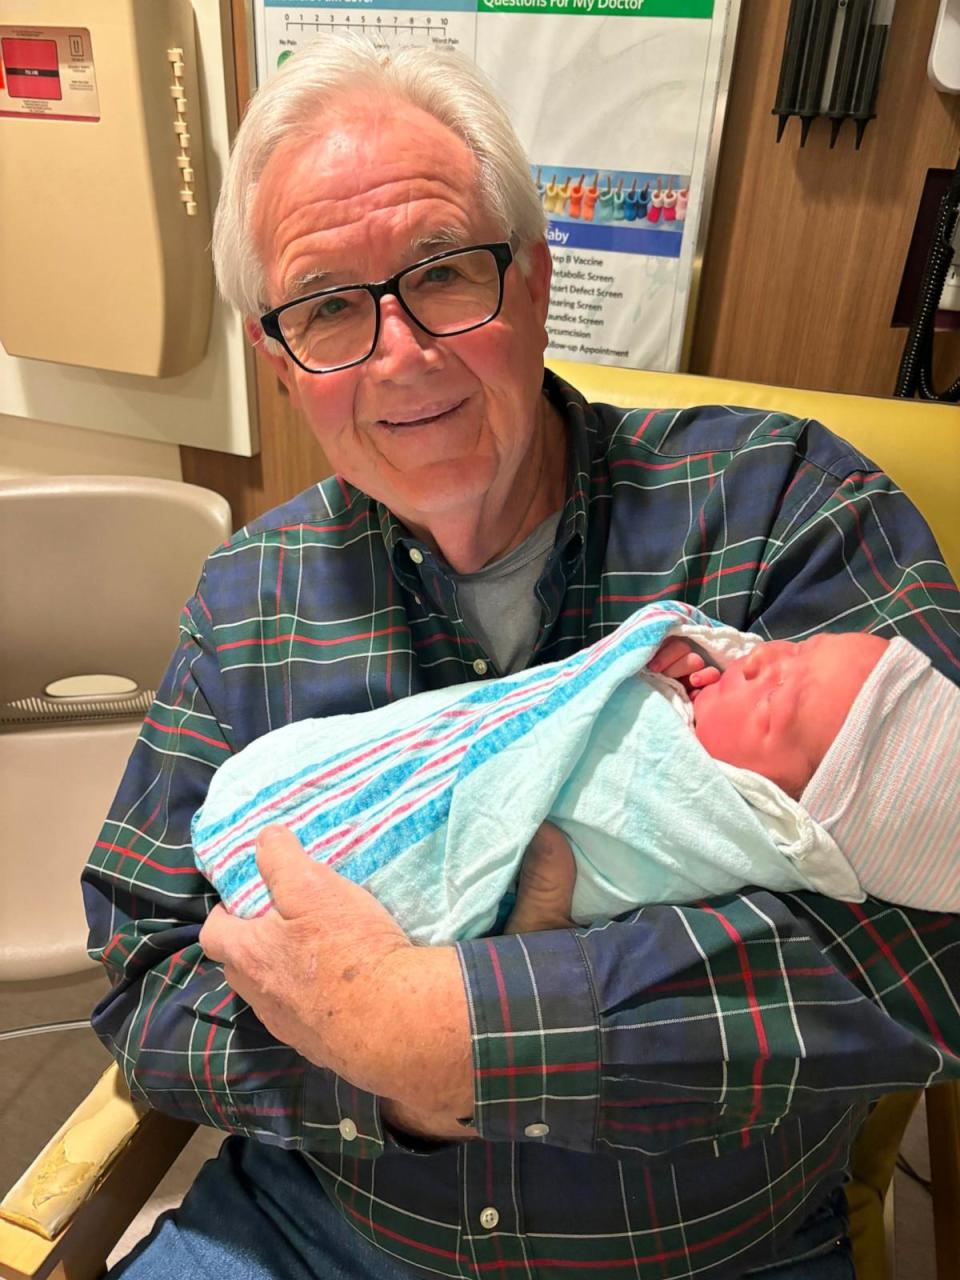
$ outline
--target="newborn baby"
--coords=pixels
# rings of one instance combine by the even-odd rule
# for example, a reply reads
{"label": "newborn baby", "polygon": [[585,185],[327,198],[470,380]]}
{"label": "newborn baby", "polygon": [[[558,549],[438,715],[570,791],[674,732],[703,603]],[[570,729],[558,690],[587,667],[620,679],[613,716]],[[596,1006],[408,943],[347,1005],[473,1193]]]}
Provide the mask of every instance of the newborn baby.
{"label": "newborn baby", "polygon": [[888,641],[875,635],[859,633],[822,633],[801,642],[771,641],[759,646],[724,669],[711,665],[684,639],[668,638],[647,668],[683,682],[691,701],[694,732],[707,751],[717,760],[763,775],[798,801],[836,738],[866,680],[888,649]]}
{"label": "newborn baby", "polygon": [[419,694],[375,711],[289,725],[252,744],[221,768],[194,823],[194,854],[231,911],[256,915],[270,906],[253,858],[256,831],[276,820],[291,826],[308,851],[375,892],[413,938],[430,943],[477,935],[491,928],[530,840],[546,817],[561,829],[577,858],[573,918],[584,923],[650,902],[683,902],[757,883],[775,889],[811,888],[854,900],[868,892],[922,907],[958,907],[957,690],[908,642],[861,635],[819,635],[801,643],[769,642],[719,626],[688,605],[670,602],[641,609],[617,631],[570,658],[496,681]]}
{"label": "newborn baby", "polygon": [[960,690],[929,666],[928,660],[906,641],[859,633],[822,633],[801,642],[768,642],[720,671],[682,639],[668,639],[649,666],[682,681],[690,695],[695,735],[714,759],[767,778],[800,804],[837,842],[851,862],[865,891],[875,896],[931,909],[960,911]]}

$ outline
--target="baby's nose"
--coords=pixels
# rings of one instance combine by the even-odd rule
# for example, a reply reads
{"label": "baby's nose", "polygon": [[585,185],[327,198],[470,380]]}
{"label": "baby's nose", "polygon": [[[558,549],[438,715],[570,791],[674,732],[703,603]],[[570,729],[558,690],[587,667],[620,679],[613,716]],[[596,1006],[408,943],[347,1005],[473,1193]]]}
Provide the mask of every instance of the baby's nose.
{"label": "baby's nose", "polygon": [[742,673],[746,680],[753,680],[764,674],[771,673],[772,678],[779,678],[785,664],[795,657],[797,648],[795,644],[785,641],[768,641],[755,647],[743,662]]}
{"label": "baby's nose", "polygon": [[745,658],[742,665],[742,673],[745,680],[753,680],[760,674],[763,667],[762,651],[762,647],[757,647],[749,654]]}

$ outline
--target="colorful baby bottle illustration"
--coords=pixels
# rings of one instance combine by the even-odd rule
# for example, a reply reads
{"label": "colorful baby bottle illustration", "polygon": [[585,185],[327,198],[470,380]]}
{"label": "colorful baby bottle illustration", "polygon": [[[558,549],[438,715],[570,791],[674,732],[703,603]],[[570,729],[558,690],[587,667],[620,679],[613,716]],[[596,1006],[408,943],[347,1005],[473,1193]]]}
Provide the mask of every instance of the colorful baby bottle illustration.
{"label": "colorful baby bottle illustration", "polygon": [[626,193],[625,200],[625,220],[632,222],[638,219],[638,198],[636,190],[638,178],[634,177],[630,190]]}
{"label": "colorful baby bottle illustration", "polygon": [[623,178],[621,177],[618,181],[617,187],[613,194],[613,214],[614,220],[619,221],[625,220],[625,197],[623,191]]}
{"label": "colorful baby bottle illustration", "polygon": [[537,169],[535,184],[537,189],[538,196],[543,204],[547,203],[544,200],[546,189],[542,181],[541,168],[539,165]]}
{"label": "colorful baby bottle illustration", "polygon": [[664,221],[672,221],[676,220],[676,207],[678,195],[673,188],[673,178],[668,178],[668,185],[663,197],[663,217]]}
{"label": "colorful baby bottle illustration", "polygon": [[649,207],[647,213],[647,218],[651,223],[655,223],[659,221],[662,213],[664,200],[661,177],[657,177],[655,189],[651,194]]}
{"label": "colorful baby bottle illustration", "polygon": [[593,221],[595,214],[595,208],[599,195],[599,173],[596,173],[591,186],[585,189],[583,195],[583,207],[582,216],[585,221]]}
{"label": "colorful baby bottle illustration", "polygon": [[637,213],[638,220],[642,220],[646,218],[650,201],[650,185],[647,181],[642,188],[638,196]]}
{"label": "colorful baby bottle illustration", "polygon": [[556,180],[556,174],[554,174],[551,179],[545,190],[543,201],[546,212],[550,213],[562,211],[563,199]]}
{"label": "colorful baby bottle illustration", "polygon": [[614,207],[611,175],[606,175],[605,180],[606,185],[605,189],[601,189],[598,199],[596,211],[596,220],[600,222],[609,222],[613,220]]}
{"label": "colorful baby bottle illustration", "polygon": [[585,174],[582,173],[578,181],[569,191],[569,216],[576,218],[581,218],[581,208],[584,195],[584,184]]}
{"label": "colorful baby bottle illustration", "polygon": [[687,210],[689,192],[689,188],[683,188],[677,192],[676,217],[678,221],[685,221]]}

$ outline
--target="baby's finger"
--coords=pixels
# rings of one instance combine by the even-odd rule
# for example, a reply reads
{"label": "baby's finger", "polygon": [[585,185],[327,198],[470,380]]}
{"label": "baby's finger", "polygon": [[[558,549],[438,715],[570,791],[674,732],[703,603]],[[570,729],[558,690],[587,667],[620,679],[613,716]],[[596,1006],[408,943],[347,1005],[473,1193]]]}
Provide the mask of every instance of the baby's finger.
{"label": "baby's finger", "polygon": [[648,670],[655,673],[661,673],[677,654],[683,652],[683,648],[678,646],[678,641],[669,638],[659,649],[647,663]]}
{"label": "baby's finger", "polygon": [[[648,669],[656,673],[665,674],[677,679],[688,671],[703,665],[702,660],[686,641],[677,637],[670,637],[660,648],[648,664]],[[699,659],[693,668],[686,665],[690,658]]]}
{"label": "baby's finger", "polygon": [[676,680],[681,680],[692,676],[704,667],[704,661],[701,655],[693,651],[689,652],[678,658],[664,669],[662,673]]}
{"label": "baby's finger", "polygon": [[718,668],[709,666],[704,666],[704,668],[690,674],[689,681],[691,686],[698,689],[707,687],[717,682],[720,678],[722,673]]}

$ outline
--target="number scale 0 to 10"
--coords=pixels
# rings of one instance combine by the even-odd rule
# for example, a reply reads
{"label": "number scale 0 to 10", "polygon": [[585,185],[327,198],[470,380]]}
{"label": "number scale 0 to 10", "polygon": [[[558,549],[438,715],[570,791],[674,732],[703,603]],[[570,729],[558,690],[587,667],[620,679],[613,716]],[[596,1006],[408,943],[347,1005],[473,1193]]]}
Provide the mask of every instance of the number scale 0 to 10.
{"label": "number scale 0 to 10", "polygon": [[297,27],[303,32],[328,30],[334,28],[364,28],[375,31],[432,31],[444,28],[448,25],[448,17],[442,17],[435,20],[430,17],[412,16],[404,20],[397,14],[385,19],[380,15],[368,22],[365,14],[358,15],[351,20],[349,13],[339,20],[332,12],[322,23],[318,13],[312,22],[301,19],[296,19],[284,16],[286,31]]}

